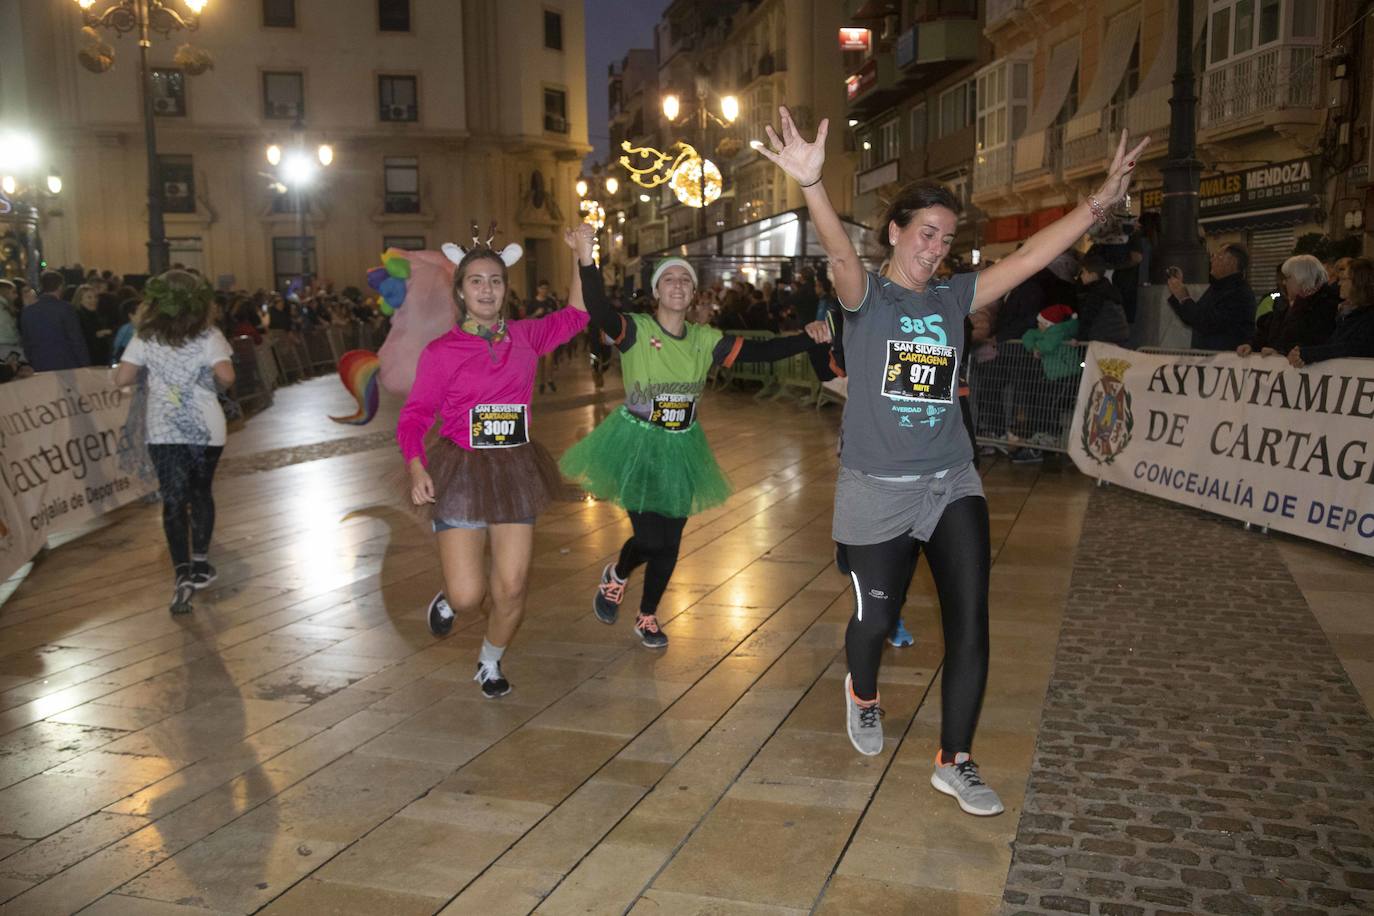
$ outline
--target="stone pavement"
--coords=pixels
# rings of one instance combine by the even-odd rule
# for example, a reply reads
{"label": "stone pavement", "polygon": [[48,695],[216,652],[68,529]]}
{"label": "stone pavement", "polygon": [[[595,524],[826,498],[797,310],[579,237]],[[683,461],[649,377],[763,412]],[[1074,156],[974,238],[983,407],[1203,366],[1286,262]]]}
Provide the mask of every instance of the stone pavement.
{"label": "stone pavement", "polygon": [[[1285,914],[1291,916],[1374,911],[1374,722],[1274,543],[1212,517],[1116,489],[1097,490],[1087,512],[1004,900],[1010,913],[1072,913],[1129,916],[1146,913]],[[1370,592],[1349,611],[1371,615]]]}
{"label": "stone pavement", "polygon": [[[1313,710],[1246,706],[1299,661],[1340,681],[1332,646],[1366,699],[1374,698],[1374,566],[1324,548],[1244,533],[1178,509],[1095,489],[1075,473],[989,462],[983,470],[991,517],[993,666],[976,751],[1008,807],[1001,818],[968,818],[927,782],[938,733],[940,640],[934,588],[923,566],[905,612],[918,644],[884,658],[885,749],[877,758],[855,755],[843,732],[841,643],[853,596],[830,560],[836,414],[732,392],[707,396],[702,424],[737,490],[727,505],[690,520],[680,565],[660,613],[673,644],[656,654],[589,613],[595,578],[630,530],[623,513],[597,501],[565,500],[538,520],[528,619],[506,659],[515,692],[498,702],[483,700],[471,681],[483,620],[472,614],[442,641],[428,634],[421,611],[439,585],[432,535],[392,502],[397,457],[381,427],[338,427],[325,418],[349,409],[338,382],[326,378],[279,391],[276,405],[233,436],[216,490],[219,516],[213,554],[221,576],[186,619],[166,614],[170,584],[157,506],[131,505],[59,546],[0,595],[0,914],[188,915],[397,913],[981,914],[1064,905],[1101,913],[1195,909],[1144,902],[1135,888],[1169,889],[1169,880],[1133,874],[1153,864],[1224,875],[1231,893],[1262,901],[1253,878],[1199,852],[1197,865],[1177,861],[1206,816],[1259,819],[1259,841],[1329,849],[1369,856],[1349,840],[1370,835],[1364,810],[1335,812],[1337,781],[1370,774],[1329,719],[1369,728],[1348,684],[1290,692]],[[1099,640],[1084,614],[1119,598],[1118,583],[1162,604],[1208,594],[1207,613],[1278,629],[1267,603],[1281,607],[1287,655],[1261,657],[1226,626],[1199,663],[1247,676],[1242,689],[1206,690],[1173,709],[1147,646],[1133,647],[1114,617]],[[1091,703],[1123,706],[1140,687],[1140,732],[1163,747],[1127,776],[1193,819],[1186,828],[1142,819],[1135,827],[1176,832],[1134,836],[1099,809],[1069,818],[1067,805],[1149,805],[1124,786],[1066,784],[1085,755],[1115,752],[1100,707],[1065,692],[1088,677],[1115,677]],[[1222,726],[1253,729],[1261,753],[1284,744],[1257,720],[1320,734],[1322,784],[1286,822],[1203,789],[1265,793],[1301,783],[1302,766],[1223,774]],[[568,372],[556,397],[536,400],[537,434],[557,454],[586,433],[615,402]],[[1191,540],[1234,557],[1203,575],[1170,561],[1132,568],[1125,544]],[[1125,645],[1114,661],[1056,683],[1040,726],[1066,607],[1072,614],[1062,647]],[[1330,865],[1314,850],[1302,905],[1321,909],[1318,892],[1359,894],[1362,859]],[[1127,885],[1119,902],[1046,857],[1118,857],[1120,873],[1086,876]],[[1154,791],[1180,782],[1155,758],[1202,762],[1188,797]],[[1351,824],[1317,824],[1307,813],[1321,803]],[[1215,599],[1228,580],[1256,600]],[[1210,702],[1244,712],[1215,724]],[[1233,859],[1268,861],[1238,840]],[[1184,801],[1222,803],[1226,811],[1193,811]],[[375,423],[395,420],[391,401]]]}

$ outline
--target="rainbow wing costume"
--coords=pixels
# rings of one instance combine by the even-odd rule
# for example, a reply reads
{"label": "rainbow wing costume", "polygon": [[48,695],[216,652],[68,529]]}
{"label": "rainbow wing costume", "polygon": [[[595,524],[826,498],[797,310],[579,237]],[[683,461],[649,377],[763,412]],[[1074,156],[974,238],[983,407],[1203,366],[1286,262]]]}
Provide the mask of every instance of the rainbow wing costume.
{"label": "rainbow wing costume", "polygon": [[456,321],[451,288],[455,263],[441,251],[408,251],[392,248],[381,254],[382,264],[368,271],[367,284],[381,296],[380,311],[392,318],[391,330],[378,353],[362,350],[348,351],[339,361],[340,380],[358,405],[352,416],[330,418],[338,422],[353,425],[364,425],[372,420],[378,410],[381,388],[404,397],[411,389],[420,354],[429,343],[451,329]]}

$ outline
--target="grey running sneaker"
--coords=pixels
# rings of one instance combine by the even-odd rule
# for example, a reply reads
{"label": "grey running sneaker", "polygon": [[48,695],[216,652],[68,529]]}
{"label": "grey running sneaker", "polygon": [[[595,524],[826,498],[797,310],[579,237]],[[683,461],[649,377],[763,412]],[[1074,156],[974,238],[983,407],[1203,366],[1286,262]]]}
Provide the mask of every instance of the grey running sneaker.
{"label": "grey running sneaker", "polygon": [[193,609],[192,603],[195,591],[195,586],[188,568],[178,570],[176,578],[173,598],[169,608],[170,613],[174,615],[189,614]]}
{"label": "grey running sneaker", "polygon": [[854,747],[859,753],[869,756],[875,756],[881,753],[883,744],[883,736],[881,720],[884,713],[875,699],[872,703],[862,704],[854,694],[850,675],[846,675],[844,684],[848,735]]}
{"label": "grey running sneaker", "polygon": [[499,662],[487,664],[479,661],[474,681],[478,682],[485,697],[490,699],[502,697],[508,694],[512,689],[510,684],[502,674]]}
{"label": "grey running sneaker", "polygon": [[942,765],[941,756],[937,754],[934,770],[931,779],[932,786],[937,790],[956,799],[961,809],[968,814],[979,816],[990,816],[1003,813],[1004,806],[995,792],[981,778],[977,764],[973,762],[969,754],[961,752],[955,756],[954,763]]}
{"label": "grey running sneaker", "polygon": [[604,568],[597,592],[594,598],[594,612],[598,620],[606,624],[614,624],[617,619],[619,606],[623,599],[626,581],[616,577],[615,564],[611,563]]}
{"label": "grey running sneaker", "polygon": [[634,631],[641,639],[644,646],[651,648],[665,648],[668,644],[668,638],[660,628],[655,615],[645,615],[641,614],[637,616]]}

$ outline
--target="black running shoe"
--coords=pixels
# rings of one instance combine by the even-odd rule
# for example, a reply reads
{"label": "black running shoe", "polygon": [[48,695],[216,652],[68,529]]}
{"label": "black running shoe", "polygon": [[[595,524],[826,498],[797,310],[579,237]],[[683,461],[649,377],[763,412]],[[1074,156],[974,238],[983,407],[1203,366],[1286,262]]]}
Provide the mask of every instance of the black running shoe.
{"label": "black running shoe", "polygon": [[614,572],[614,564],[608,564],[603,571],[598,590],[594,598],[594,612],[598,620],[608,625],[616,622],[618,615],[618,608],[624,597],[625,581],[617,578]]}
{"label": "black running shoe", "polygon": [[204,589],[216,581],[217,577],[217,569],[207,561],[197,561],[193,563],[190,579],[193,586],[196,590]]}
{"label": "black running shoe", "polygon": [[641,614],[636,618],[635,632],[641,639],[644,646],[651,648],[662,648],[668,646],[668,637],[662,632],[654,615],[645,615]]}
{"label": "black running shoe", "polygon": [[488,664],[479,662],[474,680],[478,682],[485,697],[491,699],[502,697],[510,693],[512,688],[509,682],[502,675],[499,662]]}
{"label": "black running shoe", "polygon": [[432,600],[428,608],[427,616],[429,628],[434,635],[442,637],[448,635],[452,629],[455,618],[454,613],[441,590]]}
{"label": "black running shoe", "polygon": [[173,598],[169,608],[170,614],[177,615],[190,613],[193,609],[192,604],[195,588],[191,574],[183,570],[177,574]]}

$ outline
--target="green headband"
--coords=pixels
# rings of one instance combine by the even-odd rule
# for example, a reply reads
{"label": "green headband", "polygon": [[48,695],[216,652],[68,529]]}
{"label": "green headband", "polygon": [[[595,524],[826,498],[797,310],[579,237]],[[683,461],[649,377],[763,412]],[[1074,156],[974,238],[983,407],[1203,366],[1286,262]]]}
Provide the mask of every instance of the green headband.
{"label": "green headband", "polygon": [[203,280],[193,288],[174,287],[162,277],[154,277],[147,281],[144,289],[145,297],[159,312],[168,317],[174,318],[187,313],[198,316],[204,313],[213,299],[213,291],[208,282]]}

